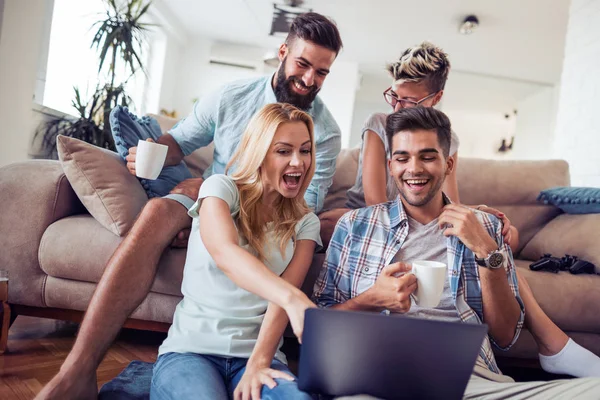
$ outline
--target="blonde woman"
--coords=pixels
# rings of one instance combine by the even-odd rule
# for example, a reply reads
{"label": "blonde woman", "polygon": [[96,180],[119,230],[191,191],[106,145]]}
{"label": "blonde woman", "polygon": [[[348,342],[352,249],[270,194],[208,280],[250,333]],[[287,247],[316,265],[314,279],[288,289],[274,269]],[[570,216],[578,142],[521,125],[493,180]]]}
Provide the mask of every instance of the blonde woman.
{"label": "blonde woman", "polygon": [[173,324],[159,351],[159,357],[154,367],[151,391],[151,399],[287,399],[310,399],[309,395],[300,391],[286,365],[286,358],[280,350],[282,334],[289,320],[296,335],[301,339],[304,310],[315,305],[298,289],[303,281],[310,265],[315,247],[320,244],[319,221],[306,204],[303,197],[315,170],[313,123],[309,115],[290,105],[277,103],[265,106],[251,120],[227,169],[233,172],[229,175],[213,175],[202,184],[197,201],[189,212],[193,219],[182,285],[183,298],[176,308]]}

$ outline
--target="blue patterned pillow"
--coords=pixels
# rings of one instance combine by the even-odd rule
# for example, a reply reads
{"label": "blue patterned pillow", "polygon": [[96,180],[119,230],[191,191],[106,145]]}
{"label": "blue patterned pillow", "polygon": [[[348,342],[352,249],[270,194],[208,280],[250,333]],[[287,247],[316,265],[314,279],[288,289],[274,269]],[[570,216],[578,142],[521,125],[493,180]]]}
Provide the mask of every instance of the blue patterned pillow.
{"label": "blue patterned pillow", "polygon": [[551,204],[570,214],[581,214],[600,213],[600,188],[586,187],[557,187],[541,191],[537,199],[545,204]]}
{"label": "blue patterned pillow", "polygon": [[[160,127],[157,121],[153,118],[146,116],[139,118],[130,112],[127,107],[117,106],[110,112],[110,123],[113,136],[118,154],[124,159],[128,154],[129,148],[137,146],[139,139],[145,140],[150,138],[156,141],[162,134]],[[177,184],[186,179],[192,178],[191,172],[182,161],[179,165],[164,167],[159,177],[155,180],[151,180],[138,178],[147,193],[149,198],[156,197],[161,197],[167,195]]]}

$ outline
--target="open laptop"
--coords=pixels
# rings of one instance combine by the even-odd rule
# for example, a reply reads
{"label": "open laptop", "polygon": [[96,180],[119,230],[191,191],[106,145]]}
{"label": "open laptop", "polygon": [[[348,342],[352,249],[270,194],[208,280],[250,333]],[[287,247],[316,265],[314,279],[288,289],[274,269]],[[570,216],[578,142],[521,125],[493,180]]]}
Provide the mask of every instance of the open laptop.
{"label": "open laptop", "polygon": [[461,399],[473,369],[482,343],[487,331],[487,325],[465,324],[419,319],[397,315],[388,316],[374,313],[339,311],[313,308],[306,311],[303,341],[300,352],[298,385],[300,389],[308,392],[334,396],[365,394],[385,399]]}

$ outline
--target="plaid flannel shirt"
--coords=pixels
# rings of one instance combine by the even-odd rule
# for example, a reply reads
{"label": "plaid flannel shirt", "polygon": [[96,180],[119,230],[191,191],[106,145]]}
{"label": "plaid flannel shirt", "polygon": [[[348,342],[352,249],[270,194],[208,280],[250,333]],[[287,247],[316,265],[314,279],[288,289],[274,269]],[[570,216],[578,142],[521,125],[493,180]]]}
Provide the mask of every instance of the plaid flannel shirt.
{"label": "plaid flannel shirt", "polygon": [[[327,251],[326,259],[314,289],[313,299],[319,307],[328,307],[345,302],[367,290],[374,284],[382,269],[391,263],[393,258],[401,248],[408,234],[408,219],[398,196],[396,200],[348,212],[339,220]],[[481,324],[484,319],[480,277],[474,254],[455,235],[447,238],[448,271],[452,296],[459,316],[464,323]],[[508,350],[518,338],[524,321],[524,306],[519,294],[516,273],[512,253],[503,240],[501,223],[495,216],[477,210],[473,210],[479,220],[494,239],[505,256],[505,268],[510,288],[521,308],[521,313],[512,342],[505,349],[493,343],[500,350]],[[501,373],[496,363],[490,343],[494,340],[487,336],[482,345],[480,354],[490,370],[496,373]],[[445,202],[450,203],[449,199],[444,195]]]}

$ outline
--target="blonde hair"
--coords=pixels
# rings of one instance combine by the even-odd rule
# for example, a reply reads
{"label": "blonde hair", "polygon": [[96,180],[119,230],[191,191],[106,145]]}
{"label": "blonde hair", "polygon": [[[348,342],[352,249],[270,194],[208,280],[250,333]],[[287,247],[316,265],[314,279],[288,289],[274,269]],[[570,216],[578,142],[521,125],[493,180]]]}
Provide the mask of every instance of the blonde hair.
{"label": "blonde hair", "polygon": [[305,173],[304,179],[298,194],[295,198],[286,198],[280,195],[274,205],[273,224],[275,231],[275,235],[279,240],[281,253],[283,257],[288,242],[295,237],[295,229],[297,222],[311,211],[304,200],[305,192],[312,179],[315,169],[315,151],[314,130],[312,118],[306,113],[291,105],[282,103],[267,104],[252,117],[233,156],[227,165],[226,171],[235,166],[235,171],[230,175],[238,187],[240,199],[240,212],[236,220],[238,230],[246,239],[261,261],[264,261],[265,227],[264,220],[261,216],[261,203],[264,190],[264,186],[261,177],[261,168],[273,141],[277,130],[283,123],[302,122],[307,127],[311,143],[311,165]]}
{"label": "blonde hair", "polygon": [[406,49],[395,63],[388,64],[387,69],[394,81],[407,82],[419,82],[426,81],[431,91],[436,92],[444,89],[450,68],[450,64],[447,54],[440,48],[426,41],[419,45]]}

